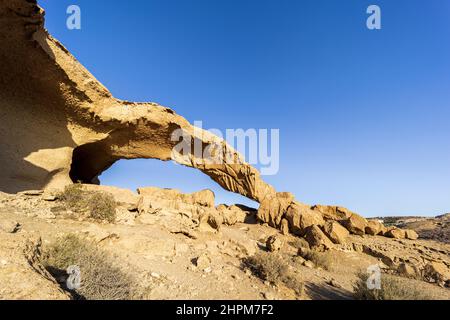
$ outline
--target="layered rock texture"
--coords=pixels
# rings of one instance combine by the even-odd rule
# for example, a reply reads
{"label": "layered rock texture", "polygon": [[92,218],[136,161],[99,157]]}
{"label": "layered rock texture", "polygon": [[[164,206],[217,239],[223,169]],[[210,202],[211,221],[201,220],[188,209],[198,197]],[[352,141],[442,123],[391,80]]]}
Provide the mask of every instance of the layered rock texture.
{"label": "layered rock texture", "polygon": [[[223,141],[210,133],[194,127],[186,120],[170,109],[154,103],[134,103],[117,99],[98,81],[56,40],[44,29],[44,12],[34,0],[5,0],[0,3],[0,40],[2,44],[0,51],[0,120],[2,124],[0,131],[0,142],[2,146],[0,157],[0,190],[6,192],[17,192],[30,189],[59,188],[73,182],[95,183],[99,175],[120,159],[151,158],[166,161],[173,160],[184,165],[199,169],[227,190],[238,193],[260,202],[269,194],[274,194],[273,188],[261,180],[258,171],[241,160],[241,156]],[[219,152],[223,155],[224,163],[209,163],[204,156],[205,150]],[[188,137],[192,144],[192,149],[173,152],[175,146],[179,144],[181,136]],[[201,145],[201,152],[194,152],[194,145]]]}
{"label": "layered rock texture", "polygon": [[[117,99],[98,81],[56,40],[44,28],[44,12],[34,0],[3,0],[0,4],[0,119],[2,125],[0,129],[0,191],[14,193],[32,189],[59,189],[74,182],[90,184],[98,183],[98,176],[120,159],[150,158],[176,162],[202,171],[224,188],[257,201],[261,204],[257,216],[258,220],[283,231],[307,238],[315,246],[329,248],[334,243],[343,243],[347,234],[337,224],[344,226],[350,233],[358,235],[384,235],[394,238],[417,238],[417,234],[395,228],[387,229],[382,225],[369,221],[342,207],[309,206],[296,201],[291,193],[277,193],[274,188],[263,181],[256,169],[244,162],[240,154],[215,135],[195,127],[172,110],[154,103],[135,103]],[[182,195],[175,191],[158,191],[154,189],[140,189],[140,202],[136,204],[138,212],[157,211],[161,209],[157,204],[162,203],[167,207],[191,206],[189,213],[207,218],[210,223],[219,226],[223,223],[230,225],[247,217],[238,207],[220,207],[220,214],[214,211],[213,195],[207,191],[191,195]],[[329,220],[336,223],[325,225]],[[128,197],[125,192],[120,197]]]}

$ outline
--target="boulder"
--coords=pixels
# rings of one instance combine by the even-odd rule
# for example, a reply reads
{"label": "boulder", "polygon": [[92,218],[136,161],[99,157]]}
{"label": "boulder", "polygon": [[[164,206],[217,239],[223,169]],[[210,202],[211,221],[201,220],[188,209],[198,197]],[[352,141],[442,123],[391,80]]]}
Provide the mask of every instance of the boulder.
{"label": "boulder", "polygon": [[367,220],[357,214],[353,213],[349,218],[342,222],[342,223],[347,230],[351,232],[350,233],[358,235],[364,235],[367,224]]}
{"label": "boulder", "polygon": [[392,227],[388,228],[387,232],[384,233],[384,236],[387,237],[397,239],[405,239],[406,234],[404,230],[396,228],[397,227]]}
{"label": "boulder", "polygon": [[347,238],[349,235],[349,231],[338,223],[330,220],[326,222],[323,228],[324,233],[331,239],[333,243],[337,244],[341,244],[345,243]]}
{"label": "boulder", "polygon": [[211,265],[211,259],[208,254],[204,253],[195,259],[195,264],[199,270],[204,270],[208,269]]}
{"label": "boulder", "polygon": [[323,226],[325,222],[320,213],[316,211],[311,210],[309,206],[303,204],[298,202],[293,202],[288,208],[285,216],[289,223],[290,229],[293,234],[300,236],[304,236],[307,228],[313,225]]}
{"label": "boulder", "polygon": [[196,205],[212,208],[215,206],[215,196],[214,192],[208,189],[204,190],[187,195],[187,202]]}
{"label": "boulder", "polygon": [[1,218],[3,219],[0,219],[0,231],[2,231],[8,233],[14,233],[18,232],[21,228],[21,224],[14,220]]}
{"label": "boulder", "polygon": [[419,236],[414,230],[405,230],[405,235],[406,239],[415,240],[416,240],[420,237]]}
{"label": "boulder", "polygon": [[251,211],[251,209],[244,210],[245,207],[241,206],[234,205],[230,206],[223,205],[219,205],[216,209],[222,217],[223,219],[223,223],[230,226],[234,225],[238,223],[244,223],[250,215],[253,215],[255,211]]}
{"label": "boulder", "polygon": [[366,234],[374,236],[379,234],[381,233],[383,229],[383,225],[379,222],[375,220],[370,220],[367,222],[367,226],[365,228],[365,232]]}
{"label": "boulder", "polygon": [[280,251],[284,244],[284,241],[279,237],[275,235],[273,235],[268,238],[266,242],[266,249],[267,247],[268,251],[273,252]]}
{"label": "boulder", "polygon": [[129,225],[133,225],[135,224],[135,220],[138,216],[138,212],[134,211],[129,211],[127,208],[123,207],[117,207],[116,212],[116,223],[121,224]]}
{"label": "boulder", "polygon": [[337,206],[332,206],[316,205],[312,207],[312,210],[320,212],[325,220],[342,221],[347,219],[354,213],[349,210],[345,208]]}
{"label": "boulder", "polygon": [[258,210],[257,217],[260,221],[267,223],[272,227],[279,228],[281,224],[281,221],[285,214],[288,208],[294,200],[294,196],[290,193],[284,192],[274,194],[267,197],[262,201],[260,206]]}
{"label": "boulder", "polygon": [[287,219],[283,218],[281,222],[281,225],[280,230],[283,235],[288,235],[290,232],[289,223]]}
{"label": "boulder", "polygon": [[152,198],[151,198],[144,196],[140,196],[140,197],[137,204],[137,209],[140,215],[147,214],[154,214],[158,213],[161,209],[162,208],[153,208],[152,204],[153,204]]}
{"label": "boulder", "polygon": [[415,278],[419,276],[420,274],[420,273],[417,267],[406,263],[401,263],[398,268],[397,271],[400,275],[410,278]]}
{"label": "boulder", "polygon": [[313,249],[319,251],[324,251],[333,247],[333,243],[323,232],[317,225],[312,225],[314,226],[311,226],[306,229],[305,238],[308,242],[312,250]]}
{"label": "boulder", "polygon": [[424,278],[429,281],[432,282],[437,282],[437,283],[445,285],[450,279],[450,268],[445,265],[444,263],[435,261],[432,261],[425,265],[423,272]]}
{"label": "boulder", "polygon": [[221,227],[224,222],[224,220],[222,216],[215,210],[207,210],[206,212],[205,210],[207,217],[208,215],[208,219],[207,221],[210,226],[214,229],[218,231],[220,231]]}

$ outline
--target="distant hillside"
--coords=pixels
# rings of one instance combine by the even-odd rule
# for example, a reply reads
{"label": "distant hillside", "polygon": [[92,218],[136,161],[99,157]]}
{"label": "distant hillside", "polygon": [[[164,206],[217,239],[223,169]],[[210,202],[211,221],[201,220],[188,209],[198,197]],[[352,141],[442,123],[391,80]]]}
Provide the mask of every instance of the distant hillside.
{"label": "distant hillside", "polygon": [[416,231],[422,239],[427,239],[434,240],[442,242],[450,243],[450,213],[445,213],[447,214],[440,215],[433,218],[427,217],[415,217],[411,216],[397,217],[378,217],[373,219],[382,220],[386,226],[396,226],[401,228],[412,229]]}

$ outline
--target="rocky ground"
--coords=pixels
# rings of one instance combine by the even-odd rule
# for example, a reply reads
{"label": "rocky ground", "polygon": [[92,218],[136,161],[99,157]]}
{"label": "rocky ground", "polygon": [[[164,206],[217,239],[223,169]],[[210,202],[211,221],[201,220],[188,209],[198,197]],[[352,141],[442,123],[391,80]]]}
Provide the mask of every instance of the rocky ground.
{"label": "rocky ground", "polygon": [[[119,263],[122,269],[136,279],[144,299],[352,299],[354,286],[358,272],[367,270],[369,266],[378,265],[387,273],[400,275],[404,281],[435,299],[450,299],[449,280],[450,244],[430,240],[413,240],[349,234],[342,243],[318,251],[326,252],[327,263],[307,259],[300,253],[310,246],[308,242],[292,234],[283,233],[265,224],[257,223],[254,210],[241,206],[219,206],[214,210],[215,214],[203,215],[214,203],[214,196],[209,190],[186,196],[174,190],[150,188],[140,190],[140,195],[124,190],[107,187],[85,186],[87,192],[110,192],[119,204],[115,221],[110,223],[97,221],[72,209],[54,193],[37,191],[25,192],[16,195],[0,194],[0,299],[68,299],[73,298],[43,266],[42,256],[48,246],[67,234],[74,234],[93,242],[98,249],[111,253]],[[288,271],[299,287],[287,282],[275,283],[262,279],[243,263],[249,257],[262,253],[275,255],[285,263]]]}

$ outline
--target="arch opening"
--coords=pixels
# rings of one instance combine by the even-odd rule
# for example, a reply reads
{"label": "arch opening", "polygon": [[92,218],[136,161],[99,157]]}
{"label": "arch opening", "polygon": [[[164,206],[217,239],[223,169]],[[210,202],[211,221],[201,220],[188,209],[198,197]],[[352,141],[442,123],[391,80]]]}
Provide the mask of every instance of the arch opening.
{"label": "arch opening", "polygon": [[202,172],[196,169],[180,165],[172,161],[163,161],[156,159],[135,159],[129,160],[123,159],[119,160],[115,159],[114,163],[107,167],[98,178],[98,184],[118,187],[134,191],[138,188],[143,187],[155,187],[173,189],[177,189],[184,193],[191,193],[206,189],[210,189],[215,193],[216,205],[224,203],[228,205],[237,204],[242,204],[249,207],[258,208],[259,204],[241,195],[225,190],[208,176]]}
{"label": "arch opening", "polygon": [[104,141],[98,141],[88,144],[82,145],[74,149],[72,158],[71,169],[69,174],[72,181],[75,183],[79,182],[87,184],[100,184],[98,177],[100,174],[109,168],[119,159],[111,155]]}

